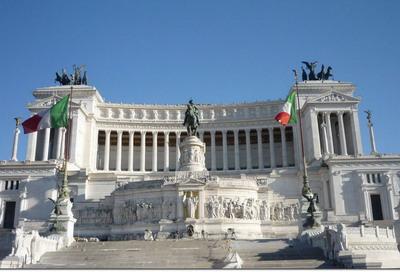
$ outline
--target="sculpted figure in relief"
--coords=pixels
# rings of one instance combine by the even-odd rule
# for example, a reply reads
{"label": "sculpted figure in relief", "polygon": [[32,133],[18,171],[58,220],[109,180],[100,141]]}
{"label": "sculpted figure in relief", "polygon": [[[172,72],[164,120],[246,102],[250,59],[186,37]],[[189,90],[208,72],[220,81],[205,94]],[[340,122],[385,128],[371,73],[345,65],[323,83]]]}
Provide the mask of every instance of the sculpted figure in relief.
{"label": "sculpted figure in relief", "polygon": [[186,194],[184,194],[183,199],[183,201],[186,206],[188,214],[190,218],[195,218],[195,214],[199,200],[198,201],[198,197],[194,197],[192,192],[191,191],[189,197],[186,196]]}
{"label": "sculpted figure in relief", "polygon": [[336,241],[335,246],[336,244],[336,250],[334,251],[338,252],[342,250],[347,250],[348,248],[347,239],[346,228],[344,224],[338,224],[337,227],[337,232]]}

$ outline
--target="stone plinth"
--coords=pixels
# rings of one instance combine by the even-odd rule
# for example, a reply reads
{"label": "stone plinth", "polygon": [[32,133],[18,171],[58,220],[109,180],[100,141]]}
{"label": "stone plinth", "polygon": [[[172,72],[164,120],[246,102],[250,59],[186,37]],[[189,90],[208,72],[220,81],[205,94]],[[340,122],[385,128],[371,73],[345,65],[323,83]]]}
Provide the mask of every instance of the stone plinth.
{"label": "stone plinth", "polygon": [[180,147],[181,154],[180,159],[180,164],[179,171],[192,171],[190,172],[206,171],[205,162],[205,144],[199,139],[195,136],[187,136],[181,144]]}
{"label": "stone plinth", "polygon": [[69,199],[64,199],[66,200],[60,201],[59,206],[60,214],[52,213],[50,217],[50,221],[53,225],[53,231],[58,234],[62,236],[64,240],[64,245],[68,246],[71,245],[74,240],[73,233],[74,235],[74,225],[77,220],[73,217],[72,210],[72,204]]}

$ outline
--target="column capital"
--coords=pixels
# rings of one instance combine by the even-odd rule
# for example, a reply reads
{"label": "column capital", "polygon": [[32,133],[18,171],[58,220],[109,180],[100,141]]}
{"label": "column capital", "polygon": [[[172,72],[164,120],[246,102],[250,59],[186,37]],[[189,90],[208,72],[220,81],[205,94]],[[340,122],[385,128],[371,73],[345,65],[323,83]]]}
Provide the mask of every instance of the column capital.
{"label": "column capital", "polygon": [[268,127],[269,132],[274,131],[272,130],[276,127]]}
{"label": "column capital", "polygon": [[168,131],[164,131],[164,136],[169,136],[170,132]]}
{"label": "column capital", "polygon": [[210,130],[210,134],[213,135],[215,135],[216,131],[217,130]]}
{"label": "column capital", "polygon": [[158,135],[158,131],[152,131],[152,135],[154,136]]}
{"label": "column capital", "polygon": [[142,130],[140,132],[141,135],[145,135],[147,132],[148,131]]}
{"label": "column capital", "polygon": [[258,127],[260,128],[256,128],[257,132],[262,132],[262,129],[264,128]]}
{"label": "column capital", "polygon": [[118,130],[117,133],[118,137],[119,136],[123,134],[123,131],[122,130]]}
{"label": "column capital", "polygon": [[245,128],[244,131],[245,129],[245,133],[249,133],[251,129],[249,128]]}
{"label": "column capital", "polygon": [[175,132],[176,136],[179,136],[179,138],[182,132],[181,131],[177,131]]}
{"label": "column capital", "polygon": [[285,130],[285,127],[284,126],[280,126],[281,133],[282,132],[286,131]]}
{"label": "column capital", "polygon": [[136,131],[130,130],[129,133],[129,135],[133,135],[135,132]]}
{"label": "column capital", "polygon": [[227,129],[222,129],[221,131],[223,135],[226,135],[227,133]]}
{"label": "column capital", "polygon": [[344,111],[337,111],[338,116],[342,116],[343,118]]}
{"label": "column capital", "polygon": [[110,129],[106,129],[105,131],[106,135],[110,135],[111,131]]}

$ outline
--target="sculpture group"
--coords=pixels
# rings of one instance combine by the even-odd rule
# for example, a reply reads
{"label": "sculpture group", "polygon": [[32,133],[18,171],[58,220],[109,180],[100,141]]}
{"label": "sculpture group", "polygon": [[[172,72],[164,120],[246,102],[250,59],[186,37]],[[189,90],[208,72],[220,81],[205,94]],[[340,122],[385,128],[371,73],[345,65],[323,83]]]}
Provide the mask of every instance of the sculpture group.
{"label": "sculpture group", "polygon": [[87,74],[85,69],[84,71],[84,65],[79,66],[73,65],[73,73],[69,75],[68,76],[67,72],[65,68],[63,68],[61,73],[56,72],[56,75],[55,82],[59,82],[60,85],[87,85]]}
{"label": "sculpture group", "polygon": [[320,72],[317,73],[315,72],[316,66],[318,62],[317,61],[311,62],[302,61],[303,65],[304,63],[309,72],[308,75],[304,68],[303,66],[302,69],[302,80],[304,81],[323,80],[327,80],[334,75],[331,74],[332,68],[330,65],[325,71],[325,68],[323,64],[322,64]]}

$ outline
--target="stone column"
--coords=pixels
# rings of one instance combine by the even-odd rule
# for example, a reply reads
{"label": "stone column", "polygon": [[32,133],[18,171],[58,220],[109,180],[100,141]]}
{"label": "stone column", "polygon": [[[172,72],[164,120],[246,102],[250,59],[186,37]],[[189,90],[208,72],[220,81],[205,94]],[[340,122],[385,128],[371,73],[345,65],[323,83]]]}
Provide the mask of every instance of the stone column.
{"label": "stone column", "polygon": [[28,136],[27,145],[26,160],[31,161],[35,161],[36,155],[37,136],[37,132],[32,132],[34,133],[29,133]]}
{"label": "stone column", "polygon": [[320,137],[319,133],[318,116],[318,112],[314,109],[312,108],[309,113],[310,114],[311,126],[311,130],[305,132],[306,137],[311,137],[312,141],[313,149],[313,156],[311,157],[315,157],[317,159],[321,158],[321,152]]}
{"label": "stone column", "polygon": [[280,127],[281,133],[281,138],[282,156],[282,163],[283,167],[287,167],[288,166],[287,151],[286,136],[286,132],[285,127]]}
{"label": "stone column", "polygon": [[61,140],[62,134],[61,129],[63,128],[57,128],[56,130],[55,128],[56,134],[55,133],[56,138],[56,142],[55,149],[53,146],[53,156],[55,159],[59,159],[61,150]]}
{"label": "stone column", "polygon": [[59,159],[64,159],[65,157],[65,146],[66,128],[61,128],[61,141],[60,154]]}
{"label": "stone column", "polygon": [[140,171],[143,172],[146,170],[145,167],[145,161],[146,155],[145,157],[146,147],[146,131],[141,131],[141,148],[140,167]]}
{"label": "stone column", "polygon": [[353,139],[354,149],[356,155],[361,154],[363,154],[363,150],[362,145],[360,128],[359,123],[358,115],[358,111],[356,110],[352,110],[350,114],[351,120],[352,135]]}
{"label": "stone column", "polygon": [[269,127],[269,140],[270,156],[271,168],[275,168],[276,167],[275,158],[274,141],[273,127]]}
{"label": "stone column", "polygon": [[164,172],[170,171],[169,170],[169,132],[164,132]]}
{"label": "stone column", "polygon": [[347,155],[347,151],[346,140],[345,132],[343,118],[343,113],[341,110],[339,113],[338,111],[339,127],[340,144],[341,150],[341,155]]}
{"label": "stone column", "polygon": [[225,130],[222,131],[223,149],[223,171],[228,170],[228,158],[227,141],[227,131]]}
{"label": "stone column", "polygon": [[377,151],[376,146],[374,133],[373,124],[370,120],[368,123],[368,124],[370,140],[371,150],[371,154],[377,154]]}
{"label": "stone column", "polygon": [[180,158],[180,140],[181,132],[176,132],[176,170],[179,170],[180,164],[179,162]]}
{"label": "stone column", "polygon": [[298,123],[293,126],[292,127],[293,144],[294,156],[294,160],[295,166],[298,166],[299,170],[302,170],[302,163],[301,150],[299,130],[299,123]]}
{"label": "stone column", "polygon": [[324,121],[321,125],[321,127],[323,138],[323,147],[324,151],[323,153],[324,155],[329,154],[329,148],[327,132],[327,126]]}
{"label": "stone column", "polygon": [[258,128],[257,130],[257,134],[258,152],[258,165],[259,169],[263,169],[264,167],[263,157],[262,142],[262,128]]}
{"label": "stone column", "polygon": [[326,112],[325,115],[327,129],[327,133],[328,149],[329,150],[328,153],[330,154],[334,154],[333,138],[332,134],[331,119],[331,114],[330,112]]}
{"label": "stone column", "polygon": [[123,131],[117,131],[117,145],[116,162],[116,171],[121,171],[121,167],[122,153],[122,139]]}
{"label": "stone column", "polygon": [[246,165],[248,170],[252,169],[251,152],[250,134],[250,129],[246,129],[245,131],[246,143]]}
{"label": "stone column", "polygon": [[49,148],[50,132],[50,128],[47,128],[43,130],[45,130],[44,141],[43,151],[42,155],[42,159],[43,161],[47,161],[48,159]]}
{"label": "stone column", "polygon": [[111,132],[110,130],[106,130],[105,133],[105,143],[104,160],[104,169],[105,171],[109,171],[109,164],[110,146],[110,138]]}
{"label": "stone column", "polygon": [[216,170],[216,151],[215,136],[215,132],[213,129],[211,132],[210,130],[211,142],[211,170],[214,171]]}
{"label": "stone column", "polygon": [[129,131],[129,140],[128,163],[128,170],[129,172],[133,172],[134,154],[134,131]]}
{"label": "stone column", "polygon": [[17,160],[18,143],[19,138],[20,130],[17,125],[16,129],[15,127],[14,138],[12,152],[11,160],[13,161],[17,161],[18,159]]}
{"label": "stone column", "polygon": [[157,131],[153,131],[152,133],[153,137],[153,142],[152,159],[152,171],[155,172],[156,172],[158,167],[157,168],[158,152],[158,143],[157,139],[158,137],[158,133]]}
{"label": "stone column", "polygon": [[234,131],[234,146],[235,164],[235,170],[240,170],[240,165],[239,148],[239,132],[236,128]]}

